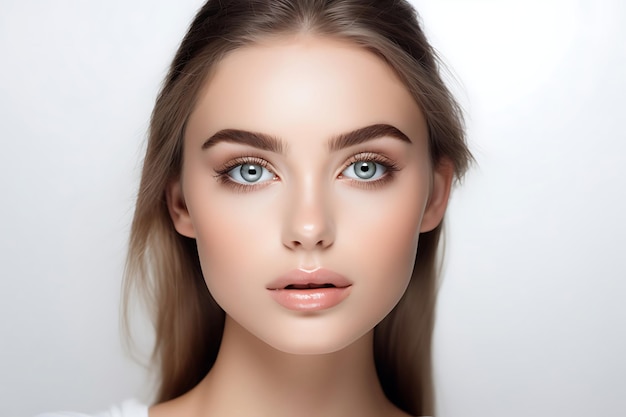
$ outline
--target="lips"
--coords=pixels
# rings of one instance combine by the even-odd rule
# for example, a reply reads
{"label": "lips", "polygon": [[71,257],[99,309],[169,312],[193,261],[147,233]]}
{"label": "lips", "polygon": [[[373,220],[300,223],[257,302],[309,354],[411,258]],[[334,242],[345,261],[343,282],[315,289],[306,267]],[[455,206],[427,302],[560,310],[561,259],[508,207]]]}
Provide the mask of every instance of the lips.
{"label": "lips", "polygon": [[313,271],[307,271],[300,269],[293,270],[275,280],[268,284],[267,289],[273,290],[284,289],[300,289],[323,288],[331,288],[329,287],[343,288],[351,286],[352,282],[343,276],[332,271],[320,268]]}
{"label": "lips", "polygon": [[279,278],[271,282],[267,287],[272,297],[277,303],[290,310],[308,312],[328,309],[337,305],[343,301],[350,293],[352,282],[346,278],[330,270],[320,269],[310,272],[299,269],[290,272]]}
{"label": "lips", "polygon": [[287,285],[284,289],[293,289],[300,290],[305,289],[326,288],[333,288],[337,287],[335,285],[330,283],[320,284],[306,283],[308,284],[291,284]]}

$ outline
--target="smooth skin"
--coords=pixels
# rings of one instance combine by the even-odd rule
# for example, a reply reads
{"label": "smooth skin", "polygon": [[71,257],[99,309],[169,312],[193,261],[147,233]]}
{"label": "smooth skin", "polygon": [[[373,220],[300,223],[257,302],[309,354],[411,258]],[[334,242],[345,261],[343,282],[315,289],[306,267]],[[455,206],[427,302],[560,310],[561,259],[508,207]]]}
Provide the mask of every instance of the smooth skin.
{"label": "smooth skin", "polygon": [[[447,160],[433,166],[429,155],[427,126],[421,110],[392,69],[375,55],[346,41],[300,34],[270,40],[234,51],[220,62],[201,93],[186,129],[182,173],[167,189],[167,202],[178,233],[196,239],[203,273],[210,292],[226,313],[224,336],[214,368],[196,388],[179,398],[150,408],[150,417],[251,416],[406,416],[386,399],[378,382],[373,357],[373,328],[390,312],[404,293],[412,272],[420,232],[430,231],[443,220],[454,169]],[[353,283],[349,296],[335,307],[313,312],[290,311],[270,297],[267,283],[297,268],[307,270],[325,268],[346,277]],[[374,125],[385,125],[384,133],[352,145],[340,142],[337,137]],[[252,141],[249,131],[272,140],[274,148]],[[406,137],[388,132],[391,126]]]}

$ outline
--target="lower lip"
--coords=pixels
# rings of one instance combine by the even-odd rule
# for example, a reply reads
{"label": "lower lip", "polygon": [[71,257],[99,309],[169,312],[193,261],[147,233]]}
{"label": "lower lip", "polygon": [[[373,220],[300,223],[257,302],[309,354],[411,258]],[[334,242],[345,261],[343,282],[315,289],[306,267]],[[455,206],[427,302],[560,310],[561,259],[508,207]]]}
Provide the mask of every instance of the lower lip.
{"label": "lower lip", "polygon": [[291,289],[280,289],[270,290],[270,294],[277,303],[288,309],[296,311],[318,311],[328,309],[337,305],[343,301],[350,294],[350,287],[345,287],[339,288],[334,287],[330,288],[301,289],[299,290]]}

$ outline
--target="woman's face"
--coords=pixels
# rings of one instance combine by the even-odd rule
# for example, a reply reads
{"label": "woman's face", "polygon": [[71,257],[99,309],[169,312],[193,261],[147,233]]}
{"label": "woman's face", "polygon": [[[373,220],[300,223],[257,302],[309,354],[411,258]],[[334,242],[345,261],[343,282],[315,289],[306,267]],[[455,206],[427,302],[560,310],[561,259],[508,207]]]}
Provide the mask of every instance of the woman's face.
{"label": "woman's face", "polygon": [[419,108],[395,73],[378,56],[346,42],[307,35],[271,41],[237,50],[222,60],[202,91],[186,128],[181,179],[168,188],[168,202],[177,232],[196,239],[203,273],[210,292],[234,323],[278,350],[291,353],[326,353],[340,350],[371,331],[396,305],[408,285],[416,255],[419,232],[433,229],[441,220],[446,204],[452,172],[448,163],[433,168],[429,157],[427,125]]}

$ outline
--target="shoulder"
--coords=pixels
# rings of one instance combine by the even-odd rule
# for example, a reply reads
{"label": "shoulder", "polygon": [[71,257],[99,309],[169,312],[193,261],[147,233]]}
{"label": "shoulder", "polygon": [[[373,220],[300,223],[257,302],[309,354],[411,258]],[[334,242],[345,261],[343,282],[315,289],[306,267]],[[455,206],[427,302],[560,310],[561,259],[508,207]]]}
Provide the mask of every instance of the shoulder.
{"label": "shoulder", "polygon": [[127,400],[121,404],[110,408],[109,410],[93,414],[88,414],[73,412],[64,412],[44,413],[37,416],[38,417],[148,417],[148,406],[140,403],[135,400]]}

